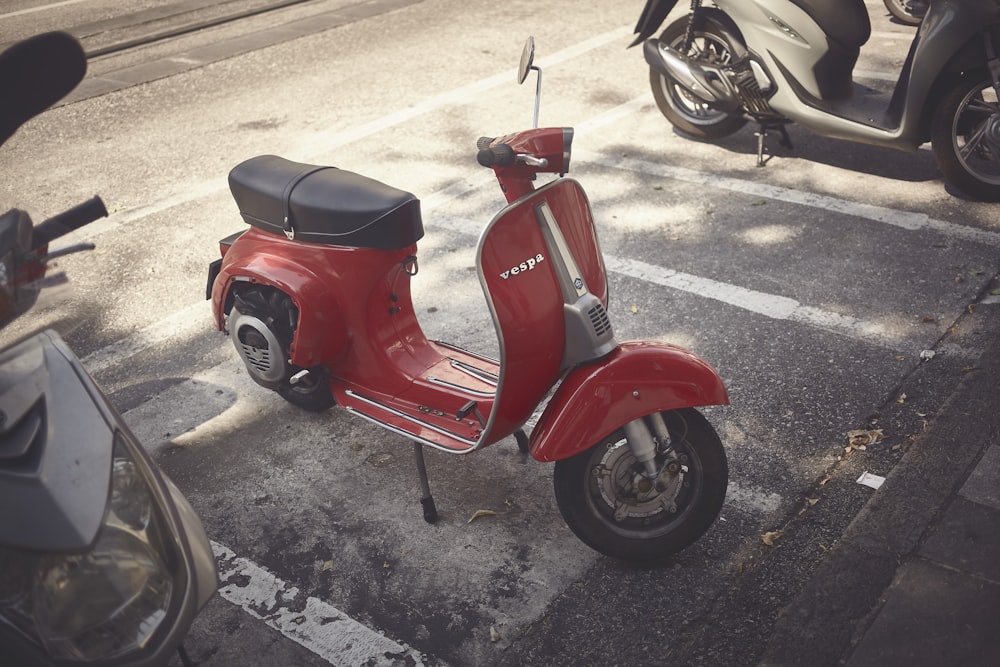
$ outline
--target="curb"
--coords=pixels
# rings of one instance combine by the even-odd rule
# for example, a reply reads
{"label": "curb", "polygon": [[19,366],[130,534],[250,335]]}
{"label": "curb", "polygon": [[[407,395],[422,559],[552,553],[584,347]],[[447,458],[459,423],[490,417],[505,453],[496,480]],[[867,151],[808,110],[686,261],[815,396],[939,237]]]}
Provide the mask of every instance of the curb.
{"label": "curb", "polygon": [[929,428],[918,438],[881,487],[846,528],[842,537],[778,619],[759,666],[801,665],[833,665],[850,656],[880,607],[882,595],[892,582],[900,565],[915,553],[925,532],[963,483],[990,442],[990,435],[1000,430],[1000,414],[994,397],[1000,372],[1000,338],[983,352],[975,369],[965,376],[943,405]]}

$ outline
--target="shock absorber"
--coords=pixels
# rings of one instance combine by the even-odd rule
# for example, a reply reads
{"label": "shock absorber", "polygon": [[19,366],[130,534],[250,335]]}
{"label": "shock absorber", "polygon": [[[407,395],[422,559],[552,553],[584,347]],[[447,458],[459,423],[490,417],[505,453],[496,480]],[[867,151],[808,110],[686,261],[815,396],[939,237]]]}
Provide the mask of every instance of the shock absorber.
{"label": "shock absorber", "polygon": [[702,5],[702,0],[691,0],[689,17],[682,50],[681,53],[686,55],[689,53],[692,46],[694,35],[694,25],[700,9]]}

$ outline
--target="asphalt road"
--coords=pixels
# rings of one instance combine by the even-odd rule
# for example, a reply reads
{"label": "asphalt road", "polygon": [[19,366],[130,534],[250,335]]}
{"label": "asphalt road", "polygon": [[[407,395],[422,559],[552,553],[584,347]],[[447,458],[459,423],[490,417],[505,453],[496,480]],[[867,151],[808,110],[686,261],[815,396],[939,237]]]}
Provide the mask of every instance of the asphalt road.
{"label": "asphalt road", "polygon": [[[929,150],[905,154],[817,138],[792,126],[793,151],[771,139],[768,166],[756,168],[751,127],[714,146],[675,136],[653,104],[640,51],[625,49],[642,3],[383,1],[357,6],[324,2],[288,17],[298,28],[281,36],[281,19],[254,19],[91,62],[92,76],[122,85],[62,106],[27,124],[0,152],[3,202],[42,219],[99,192],[113,214],[69,239],[95,241],[97,250],[60,261],[74,288],[56,291],[6,336],[44,325],[58,327],[201,516],[218,555],[223,587],[192,628],[187,650],[201,665],[442,664],[754,664],[777,615],[874,490],[855,482],[863,471],[886,476],[1000,326],[995,286],[1000,242],[996,205],[970,202],[945,190]],[[228,338],[214,330],[204,297],[207,266],[218,254],[217,240],[244,227],[225,186],[228,169],[249,156],[268,153],[350,169],[419,195],[426,229],[413,296],[427,335],[490,354],[497,346],[473,268],[476,235],[504,202],[492,176],[475,163],[475,139],[528,126],[534,90],[513,81],[522,42],[531,33],[544,71],[541,124],[576,127],[571,173],[590,195],[610,273],[611,315],[619,340],[655,338],[688,347],[709,361],[725,379],[732,405],[706,411],[728,448],[731,482],[722,517],[706,536],[663,568],[635,569],[598,556],[576,540],[560,519],[552,494],[551,467],[522,459],[512,441],[464,458],[429,451],[427,465],[442,520],[432,528],[422,521],[409,443],[339,410],[305,415],[247,379]],[[871,1],[875,33],[858,66],[872,86],[882,86],[901,63],[911,30],[891,23]],[[846,456],[847,432],[881,429],[886,438]],[[469,520],[481,508],[497,514]]]}

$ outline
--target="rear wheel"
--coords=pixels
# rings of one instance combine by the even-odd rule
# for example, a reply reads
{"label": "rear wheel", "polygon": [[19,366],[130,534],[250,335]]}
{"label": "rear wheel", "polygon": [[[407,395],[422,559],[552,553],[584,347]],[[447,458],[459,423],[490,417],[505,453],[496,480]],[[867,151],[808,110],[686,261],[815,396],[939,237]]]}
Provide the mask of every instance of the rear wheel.
{"label": "rear wheel", "polygon": [[1000,101],[988,74],[963,79],[945,93],[935,112],[931,129],[931,140],[933,152],[946,181],[974,198],[989,201],[1000,201]]}
{"label": "rear wheel", "polygon": [[[705,141],[714,141],[730,135],[742,128],[747,121],[745,117],[732,115],[711,106],[688,92],[672,78],[651,67],[650,80],[653,96],[660,111],[677,130],[692,138]],[[683,47],[689,19],[683,18],[669,25],[659,37],[660,42],[694,59],[717,65],[730,64],[734,59],[734,44],[738,43],[736,38],[711,19],[703,21],[700,29],[694,30],[691,47],[685,52]]]}
{"label": "rear wheel", "polygon": [[308,377],[301,379],[295,384],[283,384],[276,389],[277,393],[288,402],[302,409],[313,412],[321,412],[336,405],[324,373],[312,372]]}
{"label": "rear wheel", "polygon": [[927,7],[923,2],[914,3],[913,0],[884,0],[885,7],[896,20],[905,25],[915,26],[920,24]]}
{"label": "rear wheel", "polygon": [[656,466],[661,471],[654,483],[644,476],[642,466],[633,455],[623,432],[619,430],[579,454],[555,463],[554,486],[557,503],[568,526],[584,543],[604,554],[629,561],[652,562],[662,560],[692,544],[708,530],[721,510],[728,484],[728,467],[724,448],[714,429],[696,409],[688,408],[661,413],[669,434],[669,441],[657,443]]}

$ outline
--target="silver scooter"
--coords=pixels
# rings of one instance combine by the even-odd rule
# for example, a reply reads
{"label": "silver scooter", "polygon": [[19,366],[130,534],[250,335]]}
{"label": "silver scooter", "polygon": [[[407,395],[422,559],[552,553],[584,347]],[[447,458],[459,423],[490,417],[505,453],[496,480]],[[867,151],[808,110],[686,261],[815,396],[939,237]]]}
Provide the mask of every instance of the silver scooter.
{"label": "silver scooter", "polygon": [[996,0],[930,0],[892,93],[875,92],[853,81],[852,73],[862,47],[871,35],[871,22],[863,0],[691,0],[691,13],[669,24],[659,37],[651,38],[678,0],[648,0],[635,29],[649,67],[652,92],[660,110],[680,133],[697,140],[714,141],[732,134],[751,121],[758,125],[757,165],[763,165],[765,135],[778,131],[783,146],[792,147],[785,126],[792,121],[826,137],[912,152],[928,140],[946,182],[975,199],[1000,201],[1000,2]]}
{"label": "silver scooter", "polygon": [[[181,644],[195,617],[217,589],[215,559],[201,522],[176,486],[164,476],[76,357],[56,332],[47,329],[0,349],[0,664],[22,667],[41,665],[110,665],[134,667],[166,664],[177,653],[185,666],[191,664]],[[86,242],[50,251],[48,243],[108,213],[98,197],[36,225],[26,212],[14,208],[0,216],[0,329],[33,307],[42,286],[66,279],[46,271],[52,259],[94,247]],[[12,135],[18,126],[62,98],[82,79],[87,62],[77,41],[66,33],[47,33],[19,43],[0,54],[0,144]]]}

